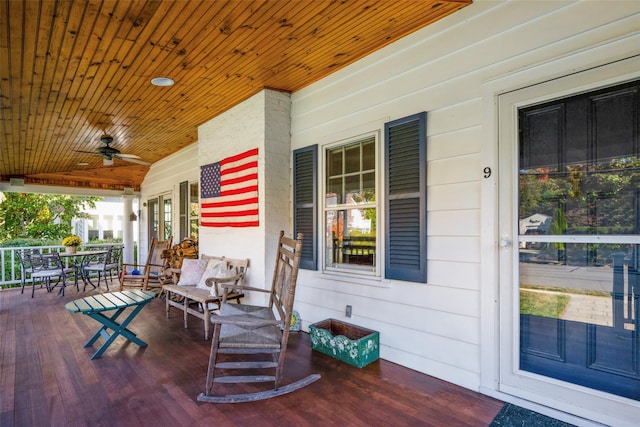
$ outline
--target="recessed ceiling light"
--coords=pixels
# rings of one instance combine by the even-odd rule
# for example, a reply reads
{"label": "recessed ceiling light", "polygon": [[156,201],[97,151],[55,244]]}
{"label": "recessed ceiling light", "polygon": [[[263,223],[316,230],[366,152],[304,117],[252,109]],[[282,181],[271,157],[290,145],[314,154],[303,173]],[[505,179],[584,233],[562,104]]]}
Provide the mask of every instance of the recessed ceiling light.
{"label": "recessed ceiling light", "polygon": [[174,80],[170,78],[166,77],[158,77],[153,79],[152,78],[151,82],[153,85],[165,87],[166,86],[171,86],[174,84]]}
{"label": "recessed ceiling light", "polygon": [[88,163],[84,162],[81,162],[76,165],[80,166],[88,166]]}

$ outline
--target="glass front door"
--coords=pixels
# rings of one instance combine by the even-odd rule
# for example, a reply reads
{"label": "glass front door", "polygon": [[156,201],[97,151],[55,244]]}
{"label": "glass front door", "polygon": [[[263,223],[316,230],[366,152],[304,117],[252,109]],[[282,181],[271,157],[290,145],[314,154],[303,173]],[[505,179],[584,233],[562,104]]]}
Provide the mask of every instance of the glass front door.
{"label": "glass front door", "polygon": [[640,284],[638,272],[640,260],[640,82],[636,81],[532,106],[518,107],[518,169],[517,194],[518,241],[519,368],[524,371],[640,401]]}

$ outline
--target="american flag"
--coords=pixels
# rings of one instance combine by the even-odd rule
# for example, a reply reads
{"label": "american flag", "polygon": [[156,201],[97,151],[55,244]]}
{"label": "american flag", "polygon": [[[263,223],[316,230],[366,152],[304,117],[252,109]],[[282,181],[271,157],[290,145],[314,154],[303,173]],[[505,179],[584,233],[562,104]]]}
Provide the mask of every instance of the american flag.
{"label": "american flag", "polygon": [[226,158],[218,162],[201,166],[201,197],[200,226],[207,227],[246,227],[259,225],[258,208],[258,149],[256,148],[240,154]]}

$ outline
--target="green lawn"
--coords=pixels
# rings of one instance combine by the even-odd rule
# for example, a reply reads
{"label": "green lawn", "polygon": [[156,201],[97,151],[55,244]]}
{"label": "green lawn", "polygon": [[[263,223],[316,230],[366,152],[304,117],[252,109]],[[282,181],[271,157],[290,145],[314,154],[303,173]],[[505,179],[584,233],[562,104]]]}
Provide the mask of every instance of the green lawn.
{"label": "green lawn", "polygon": [[563,294],[543,292],[528,291],[524,289],[520,289],[520,313],[555,318],[560,318],[564,311],[570,300],[570,296]]}

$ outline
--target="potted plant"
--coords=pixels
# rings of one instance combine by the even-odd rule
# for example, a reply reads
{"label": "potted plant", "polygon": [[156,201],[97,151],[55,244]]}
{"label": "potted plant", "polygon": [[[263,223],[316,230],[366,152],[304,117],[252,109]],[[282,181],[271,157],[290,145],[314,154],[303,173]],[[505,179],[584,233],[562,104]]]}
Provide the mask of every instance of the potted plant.
{"label": "potted plant", "polygon": [[62,242],[62,245],[66,247],[65,251],[68,253],[74,253],[77,251],[77,247],[82,244],[82,241],[80,237],[76,235],[72,235],[64,238]]}

